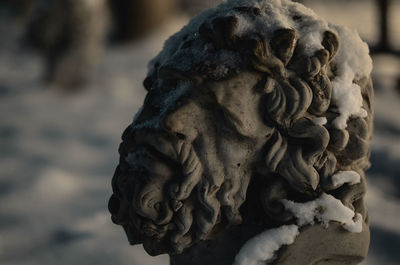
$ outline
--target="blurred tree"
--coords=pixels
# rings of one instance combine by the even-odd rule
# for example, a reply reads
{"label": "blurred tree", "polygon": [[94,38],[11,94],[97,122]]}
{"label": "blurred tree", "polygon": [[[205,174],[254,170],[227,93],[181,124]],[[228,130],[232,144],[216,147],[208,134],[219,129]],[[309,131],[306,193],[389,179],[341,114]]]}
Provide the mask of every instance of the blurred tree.
{"label": "blurred tree", "polygon": [[379,26],[379,42],[371,47],[371,53],[386,53],[395,55],[400,56],[400,51],[394,49],[390,42],[391,40],[389,24],[389,12],[390,8],[393,3],[391,0],[376,0],[377,10],[378,10]]}
{"label": "blurred tree", "polygon": [[59,0],[55,1],[49,0],[36,1],[28,26],[26,37],[27,42],[44,56],[46,65],[46,80],[49,84],[64,87],[73,88],[80,87],[88,81],[93,70],[102,52],[107,31],[108,19],[108,14],[105,0]]}
{"label": "blurred tree", "polygon": [[390,0],[376,0],[378,6],[380,23],[380,40],[379,45],[381,49],[385,50],[389,50],[389,44],[388,23],[388,7],[389,9]]}
{"label": "blurred tree", "polygon": [[23,18],[27,16],[32,8],[35,2],[35,0],[1,0],[0,3],[0,9],[3,7],[9,9],[13,14]]}
{"label": "blurred tree", "polygon": [[159,26],[164,20],[173,14],[176,9],[176,0],[108,0],[112,15],[113,22],[112,35],[112,39],[116,41],[128,41],[138,37],[142,37],[147,33]]}
{"label": "blurred tree", "polygon": [[199,13],[208,8],[213,7],[214,7],[219,4],[223,0],[181,0],[180,3],[180,5],[183,10],[191,15],[194,15]]}

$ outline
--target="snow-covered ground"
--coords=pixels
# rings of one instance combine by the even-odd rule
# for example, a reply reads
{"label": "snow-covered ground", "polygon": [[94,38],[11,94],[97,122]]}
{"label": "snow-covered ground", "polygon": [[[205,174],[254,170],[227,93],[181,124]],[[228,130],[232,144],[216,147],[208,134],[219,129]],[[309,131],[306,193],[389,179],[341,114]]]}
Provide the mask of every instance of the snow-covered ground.
{"label": "snow-covered ground", "polygon": [[[163,40],[182,26],[185,19],[172,20],[146,39],[124,46],[106,48],[106,53],[92,83],[85,89],[76,93],[68,93],[44,87],[40,80],[42,72],[41,60],[18,45],[19,28],[10,20],[0,19],[0,33],[4,34],[0,41],[0,265],[92,264],[105,265],[111,264],[128,265],[167,265],[169,260],[166,256],[150,257],[138,246],[130,247],[121,227],[112,224],[107,208],[107,202],[111,192],[111,177],[118,160],[117,149],[123,129],[129,124],[146,94],[141,84],[146,74],[146,64],[161,49]],[[400,139],[400,90],[395,91],[396,80],[400,75],[400,59],[380,55],[375,58],[373,75],[376,89],[376,114],[372,156],[372,166],[368,173],[369,187],[367,199],[370,213],[372,239],[369,258],[362,264],[369,265],[398,265],[400,261]],[[363,20],[370,7],[362,1],[351,5],[353,12],[349,12],[349,8],[324,8],[343,17],[341,10],[348,12],[353,20]],[[373,30],[363,29],[367,38],[374,39]],[[400,14],[400,1],[395,1],[396,9]],[[323,15],[323,8],[317,7],[317,12]],[[400,28],[399,17],[395,24]]]}

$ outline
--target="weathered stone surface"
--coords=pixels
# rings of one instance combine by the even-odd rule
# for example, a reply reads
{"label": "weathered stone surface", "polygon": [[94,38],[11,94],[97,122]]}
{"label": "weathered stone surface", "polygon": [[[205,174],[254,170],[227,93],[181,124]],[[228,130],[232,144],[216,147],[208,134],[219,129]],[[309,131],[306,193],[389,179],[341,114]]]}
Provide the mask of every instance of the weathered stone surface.
{"label": "weathered stone surface", "polygon": [[342,228],[339,224],[333,223],[327,228],[317,225],[309,226],[303,229],[296,239],[295,244],[282,248],[278,259],[272,264],[287,265],[355,265],[360,263],[366,256],[368,252],[368,246],[370,235],[368,226],[364,223],[362,233],[350,233]]}
{"label": "weathered stone surface", "polygon": [[[333,61],[340,47],[340,41],[336,33],[327,31],[323,34],[321,48],[310,55],[299,41],[302,32],[286,28],[276,29],[269,35],[262,32],[239,34],[237,28],[241,25],[238,17],[247,14],[252,19],[269,11],[250,7],[237,6],[225,15],[213,16],[194,26],[195,33],[185,34],[185,30],[171,38],[160,55],[151,62],[149,74],[144,83],[148,93],[142,108],[123,134],[119,150],[120,161],[113,178],[113,194],[110,200],[109,207],[114,222],[123,226],[131,244],[142,244],[150,255],[169,253],[172,265],[201,264],[231,264],[244,243],[254,236],[266,230],[289,224],[297,224],[296,216],[284,207],[282,200],[289,200],[301,203],[315,200],[322,194],[329,194],[340,200],[342,204],[361,216],[362,233],[349,232],[335,221],[325,228],[318,223],[302,226],[294,244],[280,249],[274,264],[322,265],[327,264],[356,264],[366,256],[369,243],[368,214],[364,204],[366,187],[364,171],[369,165],[369,142],[372,134],[373,92],[369,76],[360,77],[353,81],[360,87],[363,100],[362,107],[367,112],[365,117],[351,116],[345,129],[334,127],[333,120],[340,114],[332,100],[333,81],[337,75],[338,65]],[[336,185],[331,176],[340,171],[353,171],[360,175],[360,183]],[[221,59],[234,60],[237,64],[227,64]],[[322,117],[327,122],[315,122]],[[221,63],[225,70],[220,72]]]}

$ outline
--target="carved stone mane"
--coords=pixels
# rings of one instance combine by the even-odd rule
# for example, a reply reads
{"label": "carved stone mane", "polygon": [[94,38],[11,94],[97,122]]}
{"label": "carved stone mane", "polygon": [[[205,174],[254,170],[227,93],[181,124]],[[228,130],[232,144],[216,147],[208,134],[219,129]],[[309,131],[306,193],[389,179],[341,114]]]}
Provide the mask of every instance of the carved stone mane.
{"label": "carved stone mane", "polygon": [[[263,230],[295,222],[295,216],[283,206],[282,200],[305,202],[316,199],[323,193],[332,195],[367,220],[367,214],[364,204],[365,182],[364,170],[369,167],[369,143],[372,131],[372,107],[373,93],[369,76],[359,77],[352,81],[361,88],[362,107],[368,114],[363,116],[350,115],[346,128],[338,128],[333,121],[340,116],[336,102],[332,99],[333,81],[338,75],[338,66],[334,59],[341,45],[337,33],[327,30],[322,34],[321,47],[310,54],[298,30],[291,28],[280,28],[268,33],[256,29],[241,31],[241,18],[254,21],[270,12],[268,8],[237,5],[224,12],[209,11],[167,41],[165,48],[150,64],[150,71],[143,84],[148,91],[143,107],[123,134],[119,150],[120,160],[112,181],[113,191],[109,204],[113,222],[123,226],[131,244],[143,243],[147,252],[152,255],[167,253],[174,255],[185,252],[188,248],[227,236],[226,231],[248,231],[232,251],[236,251],[247,239]],[[335,172],[353,170],[362,176],[359,184],[336,186],[332,179]],[[292,19],[298,23],[311,19],[293,12]]]}

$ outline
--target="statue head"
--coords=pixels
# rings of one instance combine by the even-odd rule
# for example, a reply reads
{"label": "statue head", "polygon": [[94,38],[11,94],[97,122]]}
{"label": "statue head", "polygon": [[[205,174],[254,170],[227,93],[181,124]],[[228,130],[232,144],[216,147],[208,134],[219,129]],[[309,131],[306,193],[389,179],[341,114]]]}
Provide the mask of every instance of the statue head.
{"label": "statue head", "polygon": [[[267,229],[296,221],[294,215],[283,206],[282,199],[303,202],[312,200],[324,193],[332,194],[348,207],[367,218],[363,200],[365,189],[364,171],[369,165],[369,144],[372,128],[372,89],[368,70],[357,66],[367,57],[361,52],[352,54],[351,45],[356,44],[367,49],[355,33],[347,29],[330,25],[302,5],[289,1],[245,1],[238,0],[226,2],[200,15],[167,41],[161,53],[151,61],[144,85],[148,92],[144,103],[131,124],[124,132],[119,150],[120,161],[113,178],[113,194],[108,205],[114,222],[123,226],[130,242],[134,244],[143,243],[147,252],[153,255],[164,253],[177,254],[202,241],[214,238],[227,227],[254,223]],[[351,169],[362,176],[359,184],[337,186],[332,179],[335,172]],[[342,98],[349,98],[353,101],[347,104]]]}

